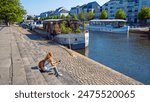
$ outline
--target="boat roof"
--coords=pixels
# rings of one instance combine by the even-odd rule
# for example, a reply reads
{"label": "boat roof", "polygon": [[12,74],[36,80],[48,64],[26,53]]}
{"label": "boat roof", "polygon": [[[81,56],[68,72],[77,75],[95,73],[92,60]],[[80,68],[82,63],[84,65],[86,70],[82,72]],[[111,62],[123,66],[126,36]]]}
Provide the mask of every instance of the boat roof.
{"label": "boat roof", "polygon": [[48,20],[44,20],[44,22],[56,22],[64,20],[62,19],[46,19]]}
{"label": "boat roof", "polygon": [[120,19],[92,19],[94,20],[89,20],[93,22],[94,21],[107,22],[128,22],[126,20]]}

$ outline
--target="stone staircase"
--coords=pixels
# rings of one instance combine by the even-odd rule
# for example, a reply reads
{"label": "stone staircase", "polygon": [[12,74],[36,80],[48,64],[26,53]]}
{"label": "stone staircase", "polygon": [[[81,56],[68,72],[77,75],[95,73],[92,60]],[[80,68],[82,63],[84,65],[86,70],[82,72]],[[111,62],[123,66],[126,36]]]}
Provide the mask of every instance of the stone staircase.
{"label": "stone staircase", "polygon": [[[17,53],[15,54],[17,55],[12,55],[13,56],[12,59],[13,57],[13,62],[15,62],[14,57],[15,59],[15,56],[20,59],[20,63],[16,64],[17,63],[13,63],[13,74],[12,78],[13,78],[12,84],[22,84],[37,85],[37,84],[40,85],[46,85],[47,83],[45,79],[41,73],[37,68],[37,65],[32,57],[32,52],[29,50],[31,46],[29,46],[28,42],[24,39],[22,37],[16,29],[16,31],[14,34],[13,32],[14,38],[16,41],[16,47],[17,47],[19,48],[15,48],[13,49],[18,49],[18,50],[14,52],[14,54]],[[19,82],[22,80],[24,82]],[[15,45],[15,42],[14,43]],[[13,54],[13,51],[12,53]]]}
{"label": "stone staircase", "polygon": [[[13,75],[13,84],[21,84],[38,85],[48,85],[46,84],[52,85],[56,85],[69,84],[67,83],[63,83],[59,80],[61,80],[61,78],[57,78],[53,75],[49,75],[48,73],[42,73],[38,70],[37,66],[39,61],[45,57],[46,53],[45,51],[40,48],[37,44],[37,43],[32,42],[27,36],[22,34],[17,30],[13,33],[15,40],[16,38],[16,44],[18,47],[18,51],[15,53],[20,53],[20,55],[18,55],[20,60],[20,64],[21,68],[23,68],[19,70],[21,71],[17,71],[20,68],[16,67],[19,66],[18,64],[15,66],[14,64],[13,70],[15,69],[17,74],[15,75]],[[24,83],[19,82],[15,81],[14,76],[17,78],[21,78],[21,79],[17,79],[23,81]],[[24,76],[24,80],[21,80],[23,79]],[[21,75],[19,75],[20,72]],[[18,76],[22,76],[22,78],[21,77]],[[17,29],[16,27],[15,29]],[[13,72],[14,74],[14,71]],[[21,74],[22,73],[24,74]]]}

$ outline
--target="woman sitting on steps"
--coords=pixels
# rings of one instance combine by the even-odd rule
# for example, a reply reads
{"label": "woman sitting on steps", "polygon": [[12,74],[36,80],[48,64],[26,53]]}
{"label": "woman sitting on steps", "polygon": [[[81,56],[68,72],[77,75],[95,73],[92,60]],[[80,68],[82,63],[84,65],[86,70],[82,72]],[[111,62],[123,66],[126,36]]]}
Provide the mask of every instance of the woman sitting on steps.
{"label": "woman sitting on steps", "polygon": [[59,62],[60,64],[60,59],[59,61],[55,61],[53,58],[53,56],[52,52],[49,52],[46,56],[44,60],[43,58],[43,60],[39,62],[38,66],[40,70],[40,71],[45,72],[50,72],[54,74],[55,75],[57,76],[55,77],[61,76],[63,75],[58,71],[58,70],[56,66]]}

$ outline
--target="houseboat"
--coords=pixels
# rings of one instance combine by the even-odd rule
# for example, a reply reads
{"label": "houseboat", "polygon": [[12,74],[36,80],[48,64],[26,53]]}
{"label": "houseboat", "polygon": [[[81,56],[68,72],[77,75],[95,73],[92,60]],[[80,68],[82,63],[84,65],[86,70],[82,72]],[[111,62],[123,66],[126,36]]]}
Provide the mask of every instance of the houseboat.
{"label": "houseboat", "polygon": [[[67,46],[72,49],[80,49],[88,47],[89,43],[89,32],[87,30],[83,32],[77,32],[77,29],[79,29],[80,24],[78,20],[71,20],[55,19],[51,19],[43,21],[43,30],[47,33],[43,33],[43,34],[47,34],[48,38],[57,42],[63,45]],[[67,33],[66,31],[66,33],[62,31],[61,24],[63,23],[67,28],[71,29],[71,32]]]}
{"label": "houseboat", "polygon": [[95,20],[91,20],[89,23],[88,30],[91,31],[98,31],[102,32],[115,33],[123,33],[127,34],[129,31],[129,26],[124,25],[126,24],[126,20],[118,19],[101,19],[103,20],[97,19],[93,19]]}

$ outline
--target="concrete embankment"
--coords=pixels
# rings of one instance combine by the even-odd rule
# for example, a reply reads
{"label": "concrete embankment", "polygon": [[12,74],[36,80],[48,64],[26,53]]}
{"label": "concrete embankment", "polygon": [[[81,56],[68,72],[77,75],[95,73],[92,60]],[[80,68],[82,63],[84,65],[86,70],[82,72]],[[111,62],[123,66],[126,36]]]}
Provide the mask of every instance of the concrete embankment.
{"label": "concrete embankment", "polygon": [[[7,40],[7,37],[5,37],[5,30],[7,34],[8,33],[14,38],[10,40],[15,44],[15,47],[11,47],[7,50],[10,50],[10,53],[12,53],[12,48],[17,50],[17,57],[16,54],[10,54],[9,58],[13,61],[21,63],[21,66],[13,65],[15,63],[11,63],[10,68],[12,71],[11,73],[8,72],[6,76],[11,80],[11,83],[16,84],[30,84],[35,85],[39,84],[46,85],[44,84],[55,85],[53,84],[62,85],[139,85],[143,84],[139,82],[114,70],[92,60],[73,51],[52,41],[48,41],[34,33],[29,32],[25,29],[20,28],[16,27],[13,27],[9,28],[4,28],[6,29],[0,31],[0,34],[4,35],[3,36],[2,40],[3,39]],[[49,51],[53,52],[54,55],[56,59],[60,59],[62,61],[61,62],[58,66],[59,70],[63,73],[62,77],[57,78],[53,75],[49,75],[48,73],[41,73],[36,67],[39,61],[44,58],[46,54]],[[5,81],[7,77],[5,78],[0,77],[0,84],[10,84],[8,83],[1,83],[2,81],[1,80]],[[0,75],[4,75],[3,70],[0,70]],[[13,76],[15,72],[16,74],[17,75]],[[16,73],[18,69],[19,73]],[[8,46],[4,44],[3,46]],[[8,77],[11,76],[10,78]],[[14,80],[17,79],[19,80]]]}
{"label": "concrete embankment", "polygon": [[149,28],[147,27],[143,28],[130,28],[129,31],[130,33],[141,34],[149,34]]}

